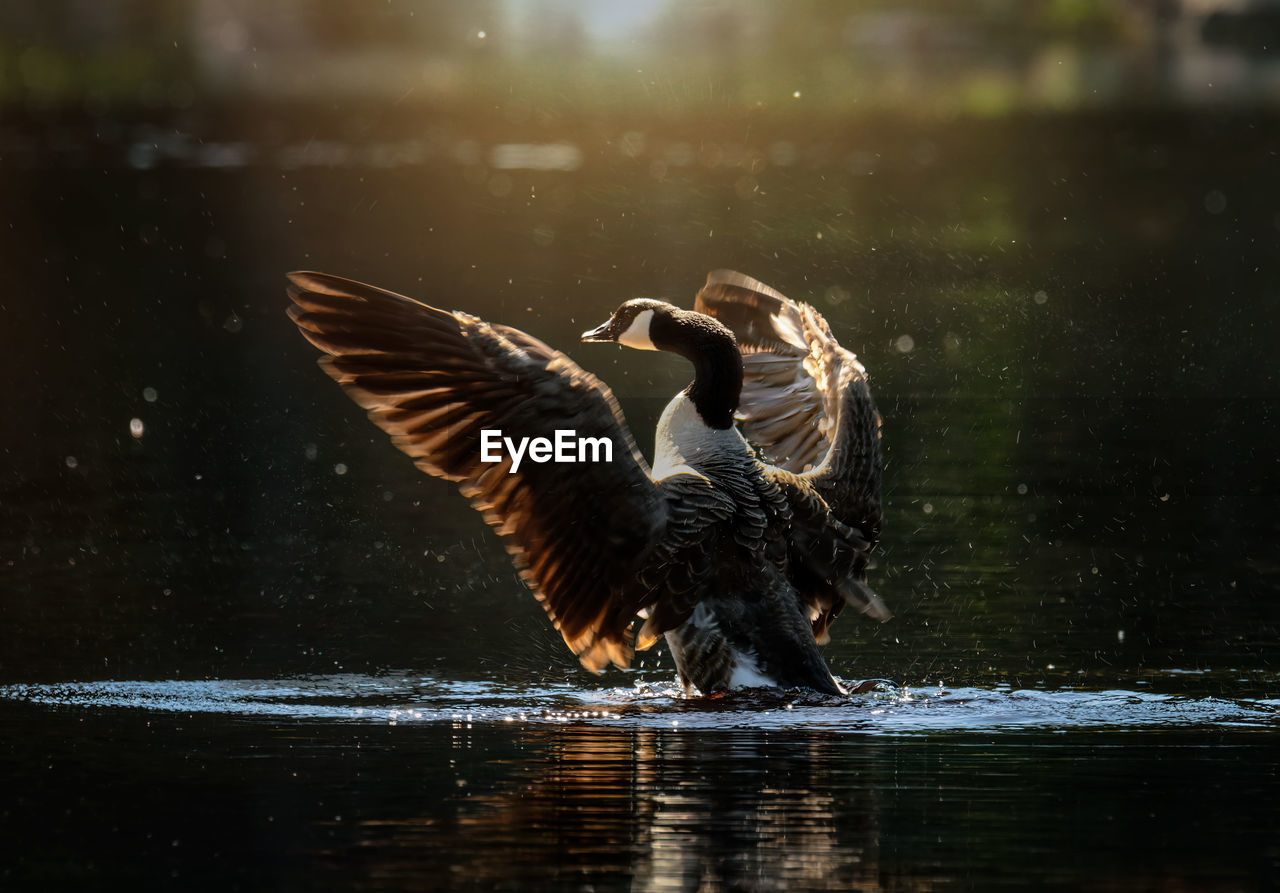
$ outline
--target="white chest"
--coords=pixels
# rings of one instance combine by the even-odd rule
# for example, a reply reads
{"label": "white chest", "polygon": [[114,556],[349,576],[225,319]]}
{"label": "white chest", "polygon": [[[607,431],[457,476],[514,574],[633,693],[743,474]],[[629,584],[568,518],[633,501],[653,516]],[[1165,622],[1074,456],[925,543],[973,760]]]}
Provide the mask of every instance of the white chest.
{"label": "white chest", "polygon": [[681,392],[668,404],[658,423],[654,459],[653,476],[658,479],[688,468],[696,471],[713,457],[721,461],[730,457],[751,458],[751,449],[735,427],[719,429],[708,426],[702,419],[689,397]]}

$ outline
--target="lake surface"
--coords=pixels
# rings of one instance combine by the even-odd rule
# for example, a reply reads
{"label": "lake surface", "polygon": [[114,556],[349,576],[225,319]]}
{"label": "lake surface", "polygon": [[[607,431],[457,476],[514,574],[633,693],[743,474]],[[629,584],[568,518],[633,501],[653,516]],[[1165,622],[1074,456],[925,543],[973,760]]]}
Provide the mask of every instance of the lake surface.
{"label": "lake surface", "polygon": [[[4,344],[6,434],[0,442],[0,761],[4,774],[0,887],[759,889],[933,888],[1270,889],[1280,884],[1280,560],[1280,389],[1274,356],[1280,324],[1280,126],[1268,117],[1175,114],[912,123],[889,119],[839,127],[675,121],[639,131],[627,121],[534,132],[471,133],[460,123],[327,117],[317,123],[254,108],[240,118],[170,122],[37,119],[0,126]],[[575,343],[623,299],[644,294],[688,304],[708,270],[727,265],[817,305],[868,367],[886,425],[886,519],[871,582],[896,614],[886,625],[842,617],[825,652],[840,678],[887,681],[847,702],[785,697],[680,698],[661,645],[629,672],[582,672],[516,576],[496,539],[448,483],[422,477],[330,382],[284,314],[283,272],[308,267],[358,278],[531,331],[611,383],[645,452],[659,409],[688,379],[683,361]]]}

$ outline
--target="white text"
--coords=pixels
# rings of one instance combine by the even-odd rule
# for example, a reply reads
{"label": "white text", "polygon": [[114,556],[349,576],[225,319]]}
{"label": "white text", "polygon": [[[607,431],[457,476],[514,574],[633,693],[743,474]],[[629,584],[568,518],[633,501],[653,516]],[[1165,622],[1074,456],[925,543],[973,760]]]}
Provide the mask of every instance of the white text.
{"label": "white text", "polygon": [[481,461],[488,463],[501,463],[503,446],[512,459],[509,473],[517,473],[522,462],[527,457],[530,461],[540,464],[552,461],[557,463],[612,462],[612,441],[606,437],[577,437],[574,429],[557,429],[553,438],[541,437],[521,437],[516,440],[503,436],[501,429],[481,429]]}

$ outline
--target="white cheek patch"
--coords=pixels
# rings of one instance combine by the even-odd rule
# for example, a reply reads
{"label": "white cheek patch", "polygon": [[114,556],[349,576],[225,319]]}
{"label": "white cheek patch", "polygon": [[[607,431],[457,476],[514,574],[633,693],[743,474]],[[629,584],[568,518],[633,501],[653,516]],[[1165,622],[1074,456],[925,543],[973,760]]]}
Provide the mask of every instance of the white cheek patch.
{"label": "white cheek patch", "polygon": [[632,348],[642,350],[657,350],[649,335],[650,326],[653,316],[653,310],[646,309],[636,315],[626,330],[617,337],[617,342]]}

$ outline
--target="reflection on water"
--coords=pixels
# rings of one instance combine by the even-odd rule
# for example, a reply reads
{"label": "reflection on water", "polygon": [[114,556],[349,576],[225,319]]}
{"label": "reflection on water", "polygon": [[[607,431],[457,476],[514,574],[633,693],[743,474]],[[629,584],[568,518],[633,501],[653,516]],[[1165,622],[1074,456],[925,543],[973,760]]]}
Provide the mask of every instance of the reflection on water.
{"label": "reflection on water", "polygon": [[[822,759],[821,741],[729,737],[711,740],[667,735],[647,728],[621,733],[579,726],[566,734],[526,733],[524,744],[543,751],[543,765],[535,770],[522,769],[495,791],[470,798],[451,823],[415,818],[349,829],[361,848],[360,860],[377,876],[422,877],[438,859],[440,849],[463,853],[450,870],[482,887],[580,877],[624,883],[632,889],[829,889],[874,883],[882,869],[877,857],[879,831],[871,777],[863,779],[856,792],[838,791],[831,776],[839,768]],[[520,848],[505,851],[502,859],[474,847],[475,840],[520,841]],[[549,866],[545,852],[556,851],[560,858]],[[717,777],[731,781],[726,786],[709,782]]]}
{"label": "reflection on water", "polygon": [[274,717],[325,722],[401,723],[571,723],[610,727],[687,729],[709,731],[802,729],[861,734],[924,734],[1002,729],[1171,728],[1230,726],[1273,728],[1280,726],[1280,699],[1193,698],[1132,691],[1051,691],[962,688],[898,688],[886,683],[870,693],[844,698],[753,690],[714,698],[684,698],[677,685],[642,684],[633,689],[583,690],[571,685],[518,686],[450,681],[420,676],[335,675],[281,680],[120,681],[2,686],[0,698],[55,707],[89,710],[128,708],[155,711]]}
{"label": "reflection on water", "polygon": [[[931,889],[1004,879],[1014,885],[1139,889],[1265,887],[1280,868],[1271,812],[1280,790],[1273,768],[1280,702],[1181,698],[1119,692],[892,689],[837,704],[760,696],[684,700],[662,686],[590,691],[460,683],[429,677],[339,675],[282,680],[115,682],[7,686],[0,691],[0,731],[11,744],[0,757],[10,780],[0,826],[16,855],[2,870],[11,882],[36,878],[143,886],[209,869],[229,886],[511,889],[878,889]],[[229,865],[226,852],[254,854]]]}

